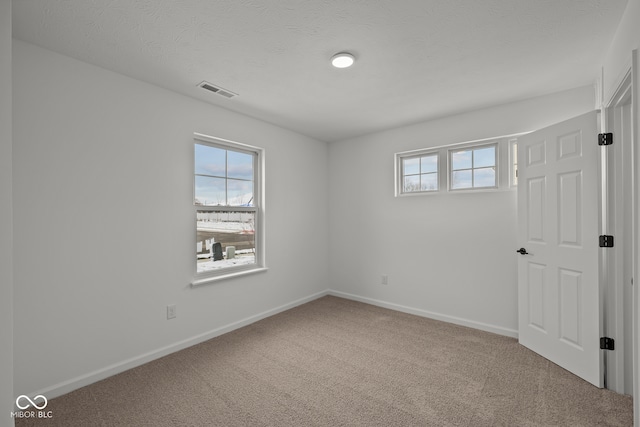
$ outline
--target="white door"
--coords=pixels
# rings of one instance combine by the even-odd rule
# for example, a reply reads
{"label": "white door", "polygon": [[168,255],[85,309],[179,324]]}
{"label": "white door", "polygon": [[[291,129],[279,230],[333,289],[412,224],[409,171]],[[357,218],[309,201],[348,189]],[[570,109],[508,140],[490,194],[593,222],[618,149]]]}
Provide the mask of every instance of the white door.
{"label": "white door", "polygon": [[602,387],[601,351],[599,347],[600,325],[598,209],[599,170],[598,166],[597,119],[595,111],[526,135],[518,139],[518,235],[522,253],[518,254],[519,341],[523,345],[598,387]]}

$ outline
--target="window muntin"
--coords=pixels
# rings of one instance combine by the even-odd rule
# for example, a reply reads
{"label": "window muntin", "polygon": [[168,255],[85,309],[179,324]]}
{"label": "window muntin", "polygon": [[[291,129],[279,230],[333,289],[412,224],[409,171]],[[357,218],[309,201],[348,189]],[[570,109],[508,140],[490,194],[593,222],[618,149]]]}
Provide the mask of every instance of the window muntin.
{"label": "window muntin", "polygon": [[450,157],[450,190],[485,188],[497,188],[497,144],[474,146],[449,151]]}
{"label": "window muntin", "polygon": [[438,191],[438,153],[431,153],[422,155],[409,157],[401,158],[402,170],[401,174],[402,178],[402,193]]}
{"label": "window muntin", "polygon": [[251,206],[254,199],[253,191],[254,181],[254,153],[241,152],[200,143],[195,143],[195,204],[209,206]]}
{"label": "window muntin", "polygon": [[262,268],[264,264],[264,256],[259,249],[262,232],[260,225],[261,205],[260,176],[262,150],[242,144],[196,134],[194,149],[194,205],[196,217],[196,273],[197,277],[218,276],[249,270]]}

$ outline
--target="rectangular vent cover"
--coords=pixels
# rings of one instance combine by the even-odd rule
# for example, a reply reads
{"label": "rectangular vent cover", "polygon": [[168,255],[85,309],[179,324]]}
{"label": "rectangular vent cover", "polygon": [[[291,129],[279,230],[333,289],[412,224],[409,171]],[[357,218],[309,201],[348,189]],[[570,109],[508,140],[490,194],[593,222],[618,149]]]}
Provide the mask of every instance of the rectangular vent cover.
{"label": "rectangular vent cover", "polygon": [[204,89],[217,94],[224,97],[228,98],[232,98],[236,96],[238,96],[238,94],[232,92],[217,86],[205,81],[202,81],[198,86]]}

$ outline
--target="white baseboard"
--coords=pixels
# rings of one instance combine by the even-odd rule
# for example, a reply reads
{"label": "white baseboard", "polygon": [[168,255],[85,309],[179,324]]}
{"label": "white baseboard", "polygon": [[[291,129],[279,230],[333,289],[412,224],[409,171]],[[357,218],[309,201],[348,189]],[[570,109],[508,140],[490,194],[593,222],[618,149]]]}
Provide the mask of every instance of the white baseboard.
{"label": "white baseboard", "polygon": [[509,337],[518,338],[518,331],[511,329],[466,319],[442,314],[420,309],[374,299],[334,290],[329,290],[328,295],[344,298],[398,311],[419,316],[442,321],[468,327],[485,331]]}
{"label": "white baseboard", "polygon": [[175,343],[123,361],[66,381],[26,394],[30,396],[42,395],[49,399],[60,396],[80,388],[141,365],[232,331],[287,310],[325,296],[329,295],[357,301],[398,311],[469,327],[498,334],[517,338],[518,334],[516,330],[432,312],[333,290],[328,289],[263,312],[220,327],[212,330]]}
{"label": "white baseboard", "polygon": [[80,388],[141,365],[224,334],[256,322],[263,319],[322,297],[328,295],[329,291],[325,290],[249,317],[175,343],[103,368],[89,373],[28,394],[28,396],[42,395],[49,399],[63,395]]}

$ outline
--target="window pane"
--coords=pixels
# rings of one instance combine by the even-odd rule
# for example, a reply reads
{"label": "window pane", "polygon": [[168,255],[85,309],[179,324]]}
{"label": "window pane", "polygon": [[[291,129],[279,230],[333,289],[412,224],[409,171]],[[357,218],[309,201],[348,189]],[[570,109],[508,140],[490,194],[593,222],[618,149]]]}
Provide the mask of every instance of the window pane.
{"label": "window pane", "polygon": [[215,205],[226,205],[225,178],[215,178],[203,176],[195,176],[195,199],[194,203],[197,205],[206,205],[210,206]]}
{"label": "window pane", "polygon": [[420,172],[420,159],[418,158],[411,158],[409,159],[403,159],[403,174],[406,175],[412,175],[419,174]]}
{"label": "window pane", "polygon": [[227,177],[232,178],[249,180],[253,180],[253,156],[250,154],[231,151],[227,151]]}
{"label": "window pane", "polygon": [[512,154],[513,158],[512,159],[513,163],[512,170],[512,183],[513,185],[517,185],[518,180],[517,167],[517,143],[513,143],[512,146]]}
{"label": "window pane", "polygon": [[437,173],[432,173],[428,174],[425,174],[421,175],[421,191],[434,191],[438,189],[438,186]]}
{"label": "window pane", "polygon": [[421,173],[426,173],[437,172],[438,160],[438,156],[436,155],[429,155],[431,156],[426,156],[421,158]]}
{"label": "window pane", "polygon": [[486,167],[491,166],[495,166],[495,146],[490,146],[492,147],[487,147],[474,150],[473,164],[474,168]]}
{"label": "window pane", "polygon": [[201,144],[195,144],[195,174],[199,174],[223,177],[225,176],[225,167],[226,163],[225,156],[226,150]]}
{"label": "window pane", "polygon": [[198,273],[240,265],[255,264],[255,212],[237,212],[229,211],[221,212],[197,211],[197,225],[196,260]]}
{"label": "window pane", "polygon": [[404,179],[404,184],[403,191],[405,192],[420,191],[420,175],[414,175],[410,176],[406,176]]}
{"label": "window pane", "polygon": [[465,170],[461,171],[452,171],[452,181],[451,188],[455,189],[468,188],[472,187],[472,170]]}
{"label": "window pane", "polygon": [[227,182],[228,197],[227,204],[230,206],[253,206],[253,181],[245,181],[230,179]]}
{"label": "window pane", "polygon": [[472,166],[472,150],[466,150],[464,151],[458,151],[452,153],[452,170],[466,169],[470,169]]}
{"label": "window pane", "polygon": [[496,183],[495,168],[485,168],[481,169],[474,169],[474,187],[495,187]]}

